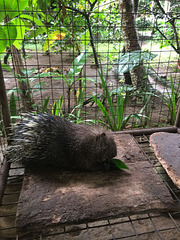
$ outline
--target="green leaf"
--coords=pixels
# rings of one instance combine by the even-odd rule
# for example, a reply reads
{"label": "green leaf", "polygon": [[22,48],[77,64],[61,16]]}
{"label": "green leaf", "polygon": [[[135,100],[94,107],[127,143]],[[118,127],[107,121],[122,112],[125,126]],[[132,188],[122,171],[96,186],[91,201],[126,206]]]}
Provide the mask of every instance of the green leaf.
{"label": "green leaf", "polygon": [[105,118],[107,121],[111,129],[113,129],[113,127],[111,123],[111,119],[109,114],[104,106],[101,101],[97,98],[92,96],[92,97],[94,101],[97,105],[103,114],[104,114]]}
{"label": "green leaf", "polygon": [[9,19],[12,19],[20,14],[21,14],[22,11],[28,6],[29,0],[1,0],[0,3],[0,22],[4,20],[3,19],[8,15]]}
{"label": "green leaf", "polygon": [[149,61],[155,58],[157,55],[152,53],[148,51],[146,51],[142,52],[141,50],[137,50],[137,51],[126,52],[125,54],[121,53],[119,55],[118,70],[117,68],[118,73],[125,73],[132,70],[134,68],[140,64],[143,60],[148,61]]}
{"label": "green leaf", "polygon": [[128,166],[119,159],[112,159],[112,162],[120,169],[129,169]]}
{"label": "green leaf", "polygon": [[51,0],[37,0],[38,7],[43,11],[47,11],[47,10],[51,3]]}
{"label": "green leaf", "polygon": [[1,40],[0,47],[0,54],[2,54],[6,48],[7,44],[7,37],[5,32],[3,28],[1,26],[0,28],[0,36]]}
{"label": "green leaf", "polygon": [[57,101],[59,102],[55,101],[52,108],[52,114],[56,116],[63,116],[62,105],[63,107],[63,100],[64,96],[62,95],[61,95],[59,101]]}
{"label": "green leaf", "polygon": [[80,38],[83,45],[87,45],[90,41],[90,33],[88,29],[87,31],[81,34]]}
{"label": "green leaf", "polygon": [[117,95],[117,99],[116,114],[117,118],[116,123],[116,127],[117,129],[115,130],[120,130],[122,125],[123,120],[124,108],[124,97],[121,92]]}
{"label": "green leaf", "polygon": [[42,108],[42,112],[44,112],[42,113],[47,112],[47,108],[49,101],[50,97],[48,95],[48,97],[44,99],[44,102]]}
{"label": "green leaf", "polygon": [[25,32],[25,28],[24,23],[21,19],[17,18],[11,21],[11,23],[12,23],[16,26],[17,34],[17,35],[16,39],[13,44],[18,50],[20,48],[21,44],[24,39]]}
{"label": "green leaf", "polygon": [[12,94],[13,92],[16,93],[23,94],[21,89],[17,87],[15,87],[11,89],[8,91],[8,94]]}
{"label": "green leaf", "polygon": [[17,36],[17,28],[14,24],[10,22],[10,23],[5,24],[7,25],[2,26],[4,30],[4,31],[6,34],[7,42],[7,46],[10,47],[11,47],[15,40],[16,40]]}
{"label": "green leaf", "polygon": [[7,71],[11,71],[11,67],[3,63],[1,63],[2,67],[3,70]]}
{"label": "green leaf", "polygon": [[28,39],[35,38],[39,35],[45,33],[43,32],[47,32],[47,29],[43,27],[41,27],[39,28],[35,30],[34,30],[29,34]]}
{"label": "green leaf", "polygon": [[30,70],[23,68],[25,69],[20,70],[24,73],[25,76],[29,77],[37,70],[34,68],[28,69]]}
{"label": "green leaf", "polygon": [[57,40],[63,40],[63,39],[66,35],[66,33],[61,31],[62,30],[57,30],[49,34],[46,40],[45,41],[43,48],[44,51],[47,51],[53,43]]}
{"label": "green leaf", "polygon": [[[21,1],[17,0],[7,0],[4,2],[10,2],[11,4],[11,10],[7,13],[5,14],[8,14],[9,18],[11,19],[17,16],[28,6],[29,2],[29,0],[25,0]],[[18,11],[15,11],[16,10]]]}
{"label": "green leaf", "polygon": [[86,57],[88,53],[86,52],[82,52],[79,56],[75,58],[71,67],[68,73],[69,86],[70,84],[71,86],[74,81],[74,78],[79,75],[86,61]]}
{"label": "green leaf", "polygon": [[101,81],[103,89],[103,92],[104,94],[107,98],[109,108],[113,122],[113,125],[115,125],[115,112],[113,102],[109,91],[106,83],[103,77],[103,74],[99,71],[98,71]]}
{"label": "green leaf", "polygon": [[25,14],[21,14],[20,17],[21,18],[27,19],[30,20],[30,21],[35,23],[36,25],[40,27],[44,27],[44,25],[41,20],[40,20],[34,16],[32,16]]}
{"label": "green leaf", "polygon": [[44,91],[48,89],[43,89],[43,87],[47,86],[47,84],[43,82],[38,82],[40,83],[36,83],[32,86],[34,87],[32,89],[34,94],[34,92],[38,92],[41,91],[39,90]]}
{"label": "green leaf", "polygon": [[[4,19],[7,13],[7,5],[4,4],[4,1],[0,1],[0,21],[1,23]],[[4,5],[5,5],[5,6],[4,7]],[[6,9],[6,10],[5,11],[5,9]]]}

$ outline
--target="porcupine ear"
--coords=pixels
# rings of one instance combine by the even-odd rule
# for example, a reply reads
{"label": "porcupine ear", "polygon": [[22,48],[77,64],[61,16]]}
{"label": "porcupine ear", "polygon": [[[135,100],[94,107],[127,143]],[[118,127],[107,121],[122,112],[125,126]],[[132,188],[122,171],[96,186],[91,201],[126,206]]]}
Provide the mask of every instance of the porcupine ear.
{"label": "porcupine ear", "polygon": [[96,136],[96,141],[100,141],[102,138],[106,137],[106,132],[105,134],[104,132]]}

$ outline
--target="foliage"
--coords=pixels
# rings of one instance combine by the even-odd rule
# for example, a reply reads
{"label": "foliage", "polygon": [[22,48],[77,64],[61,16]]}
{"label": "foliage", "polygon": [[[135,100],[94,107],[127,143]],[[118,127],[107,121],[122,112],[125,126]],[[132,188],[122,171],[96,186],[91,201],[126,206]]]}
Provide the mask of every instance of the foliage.
{"label": "foliage", "polygon": [[[24,73],[24,77],[20,76],[19,75],[18,81],[23,82],[27,85],[31,84],[31,88],[29,88],[30,94],[31,99],[33,99],[33,95],[35,92],[44,91],[45,91],[44,87],[47,84],[39,80],[40,79],[46,77],[52,76],[52,74],[51,72],[45,73],[35,74],[35,70],[36,69],[32,68],[28,70],[23,68],[22,73]],[[11,97],[12,95],[12,94],[16,94],[16,96],[14,95],[14,101],[15,101],[19,100],[18,95],[18,94],[22,94],[22,90],[18,87],[15,87],[8,91],[8,95],[9,93]],[[36,104],[33,104],[33,108],[34,110],[38,108],[38,104],[34,103]],[[44,104],[43,106],[45,112],[45,107],[47,107],[47,103],[44,99]],[[56,73],[52,73],[54,74],[56,74]],[[27,95],[27,92],[26,93]]]}
{"label": "foliage", "polygon": [[74,107],[71,112],[68,116],[68,120],[69,119],[73,118],[77,124],[83,122],[84,122],[81,116],[81,114],[82,112],[83,114],[82,109],[84,103],[85,97],[85,86],[81,87],[83,88],[79,88],[76,94],[77,104],[78,105]]}
{"label": "foliage", "polygon": [[59,76],[61,76],[65,83],[67,87],[68,99],[68,111],[70,114],[70,104],[71,94],[72,86],[77,82],[79,82],[81,85],[80,90],[82,94],[82,87],[86,88],[86,80],[95,82],[95,80],[90,78],[81,77],[80,75],[82,74],[83,67],[86,62],[87,52],[82,52],[80,55],[75,58],[70,69],[69,70],[67,78],[64,74],[60,74]]}
{"label": "foliage", "polygon": [[65,31],[64,33],[61,27],[61,30],[56,30],[50,33],[47,37],[43,46],[43,50],[46,51],[48,51],[53,44],[54,46],[54,42],[58,40],[63,40],[63,39],[66,35]]}
{"label": "foliage", "polygon": [[[180,50],[179,45],[180,47],[180,42],[179,33],[180,35],[179,29],[180,23],[178,15],[178,9],[180,6],[176,2],[175,6],[171,1],[168,1],[169,7],[164,6],[167,5],[160,2],[162,1],[157,0],[153,2],[155,3],[155,4],[152,9],[152,13],[154,14],[155,24],[155,29],[156,33],[160,34],[160,35],[164,40],[161,47],[167,46],[171,46],[174,50],[175,51],[180,55]],[[166,3],[168,2],[166,1],[165,1]]]}
{"label": "foliage", "polygon": [[61,95],[59,100],[54,102],[52,109],[52,113],[53,115],[63,117],[64,115],[62,110],[63,102],[63,97],[65,96]]}
{"label": "foliage", "polygon": [[115,39],[121,39],[122,37],[122,33],[120,28],[121,22],[121,20],[119,16],[119,11],[118,4],[115,3],[117,2],[112,2],[106,3],[101,1],[99,4],[99,5],[100,6],[95,8],[91,18],[92,24],[92,30],[95,37],[95,39],[96,39],[102,42],[107,42],[105,41],[112,42],[110,41],[114,42]]}
{"label": "foliage", "polygon": [[172,74],[170,79],[171,83],[171,91],[170,93],[167,89],[167,95],[164,95],[164,99],[163,99],[165,103],[169,110],[170,114],[170,124],[174,125],[173,124],[175,123],[177,111],[177,104],[180,98],[180,95],[179,88],[176,90],[178,91],[176,91],[173,81]]}
{"label": "foliage", "polygon": [[112,159],[112,162],[120,169],[129,169],[128,166],[119,159],[114,159],[116,158]]}
{"label": "foliage", "polygon": [[123,84],[120,88],[120,90],[116,96],[116,100],[117,102],[115,107],[112,96],[104,79],[103,76],[102,72],[100,73],[99,71],[99,74],[101,81],[104,94],[106,96],[107,104],[105,104],[99,100],[96,96],[93,96],[93,99],[97,105],[99,109],[103,114],[105,118],[107,123],[102,122],[104,121],[99,121],[103,124],[105,124],[113,131],[118,131],[125,127],[128,122],[131,118],[135,118],[141,121],[141,117],[146,117],[141,114],[132,114],[128,115],[130,116],[124,117],[124,113],[125,107],[127,101],[126,86],[125,87],[124,82],[123,80]]}
{"label": "foliage", "polygon": [[[29,6],[29,0],[22,1],[12,0],[3,0],[5,1],[0,1],[0,13],[1,11],[0,20],[0,33],[1,37],[0,54],[7,48],[5,47],[10,47],[13,45],[18,49],[19,49],[23,41],[25,36],[27,37],[29,36],[34,37],[47,31],[45,27],[41,20],[39,20],[38,15],[36,11],[32,11],[32,7]],[[36,0],[34,0],[34,4],[36,5]],[[34,27],[33,29],[32,27],[32,23]],[[2,23],[3,21],[4,19],[4,23]]]}
{"label": "foliage", "polygon": [[[19,119],[22,117],[18,116],[17,107],[16,103],[17,99],[14,94],[14,92],[12,92],[9,99],[9,106],[10,116],[12,124],[15,124],[17,119]],[[0,112],[0,132],[1,132],[3,137],[7,136],[6,135],[3,123],[3,117],[1,111]]]}
{"label": "foliage", "polygon": [[48,97],[43,100],[42,113],[44,113],[48,111],[48,105],[50,97]]}
{"label": "foliage", "polygon": [[137,66],[143,61],[149,61],[154,59],[157,55],[152,53],[147,50],[148,51],[135,50],[137,51],[126,52],[125,54],[121,53],[119,55],[118,66],[117,70],[118,74],[121,73],[125,73],[130,71]]}
{"label": "foliage", "polygon": [[85,97],[85,90],[83,89],[79,91],[78,92],[77,101],[77,105],[74,107],[73,108],[70,113],[65,114],[62,110],[63,102],[63,95],[61,95],[59,101],[55,101],[52,108],[52,114],[56,116],[65,117],[70,120],[76,123],[77,124],[83,123],[88,124],[93,123],[94,125],[96,121],[94,120],[89,119],[83,120],[81,114],[85,113],[87,116],[87,112],[83,112],[82,109]]}

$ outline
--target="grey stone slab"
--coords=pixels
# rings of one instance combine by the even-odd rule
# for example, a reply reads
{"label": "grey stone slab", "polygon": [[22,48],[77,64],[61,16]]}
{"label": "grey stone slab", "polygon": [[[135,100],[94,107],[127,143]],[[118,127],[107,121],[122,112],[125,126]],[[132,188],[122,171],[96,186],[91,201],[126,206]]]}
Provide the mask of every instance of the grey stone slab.
{"label": "grey stone slab", "polygon": [[150,141],[151,145],[153,148],[156,156],[172,180],[177,186],[179,189],[180,187],[180,134],[176,133],[169,133],[162,132],[158,133],[155,133],[150,136]]}

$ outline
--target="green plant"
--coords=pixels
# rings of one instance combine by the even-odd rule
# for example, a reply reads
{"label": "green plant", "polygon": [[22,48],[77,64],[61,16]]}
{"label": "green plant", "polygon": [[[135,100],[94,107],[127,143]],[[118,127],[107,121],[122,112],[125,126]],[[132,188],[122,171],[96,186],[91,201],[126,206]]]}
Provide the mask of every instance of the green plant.
{"label": "green plant", "polygon": [[168,94],[164,95],[164,101],[169,110],[170,114],[170,124],[174,125],[173,124],[175,123],[177,110],[177,103],[180,98],[180,94],[179,89],[178,87],[176,91],[173,81],[172,74],[170,78],[171,84],[171,86],[170,91],[171,89],[170,93],[167,88],[167,93]]}
{"label": "green plant", "polygon": [[[22,119],[20,118],[22,117],[18,116],[16,103],[17,99],[15,95],[14,96],[14,92],[12,92],[9,98],[9,106],[10,116],[12,124],[15,124],[17,119]],[[1,111],[0,114],[0,133],[1,131],[3,138],[6,135],[5,132],[3,121],[3,117]]]}
{"label": "green plant", "polygon": [[[160,98],[158,97],[160,96],[156,94],[153,92],[154,91],[150,89],[148,92],[145,92],[137,90],[131,94],[133,95],[131,96],[135,96],[137,100],[138,100],[141,105],[143,105],[139,112],[139,117],[140,115],[144,117],[144,121],[143,122],[141,121],[143,125],[143,127],[147,126],[148,122],[148,121],[150,118],[151,109],[152,97]],[[136,124],[137,126],[137,122],[136,120]]]}
{"label": "green plant", "polygon": [[48,109],[48,105],[50,97],[48,96],[49,97],[45,98],[43,103],[42,110],[43,114],[45,111],[46,113]]}
{"label": "green plant", "polygon": [[62,109],[63,104],[63,100],[64,96],[62,95],[61,95],[59,100],[54,102],[52,109],[52,113],[53,115],[63,117],[64,115]]}
{"label": "green plant", "polygon": [[99,74],[101,81],[103,90],[103,94],[107,97],[106,98],[107,103],[105,104],[102,102],[95,96],[92,97],[93,99],[96,103],[98,107],[103,114],[106,120],[106,123],[102,121],[100,121],[102,124],[107,124],[109,128],[113,131],[118,131],[125,127],[125,126],[131,118],[135,118],[139,120],[143,117],[146,117],[141,114],[130,114],[129,116],[125,117],[124,116],[124,112],[127,101],[127,92],[125,84],[124,86],[124,81],[122,82],[122,86],[118,88],[120,90],[119,91],[116,96],[116,106],[115,106],[111,92],[110,92],[106,83],[103,76],[102,71]]}
{"label": "green plant", "polygon": [[[34,68],[27,70],[28,69],[23,69],[22,72],[24,75],[24,77],[20,76],[18,79],[18,80],[20,83],[24,82],[27,86],[31,85],[31,87],[29,87],[27,91],[31,91],[29,95],[31,99],[30,100],[33,104],[32,103],[33,110],[37,110],[39,106],[37,103],[33,103],[33,95],[37,92],[42,91],[46,91],[45,87],[48,85],[40,80],[45,77],[54,77],[54,80],[57,76],[59,77],[58,73],[45,72],[38,74],[33,74],[35,73],[35,69]],[[9,92],[7,93],[11,95],[12,93],[17,94],[21,94],[22,96],[22,89],[18,87],[15,87],[8,91]],[[47,110],[47,105],[49,101],[49,99],[44,99],[44,103],[42,109],[43,112]],[[18,98],[16,95],[16,100],[17,102]],[[27,94],[27,93],[28,92],[24,93]]]}
{"label": "green plant", "polygon": [[73,109],[69,115],[68,118],[72,118],[72,116],[75,120],[77,124],[78,123],[82,122],[81,113],[82,113],[82,109],[85,97],[85,88],[79,88],[76,94],[76,100],[77,104]]}
{"label": "green plant", "polygon": [[148,50],[144,51],[140,50],[136,50],[136,51],[127,52],[124,54],[125,53],[120,53],[119,56],[117,71],[117,75],[119,75],[121,73],[125,73],[130,71],[134,68],[138,66],[142,61],[149,61],[154,59],[157,55],[150,52]]}
{"label": "green plant", "polygon": [[[39,18],[40,12],[40,8],[37,15],[37,12],[31,10],[38,6],[38,2],[40,2],[35,0],[33,2],[33,6],[32,8],[30,3],[29,5],[29,0],[20,1],[14,0],[3,0],[5,1],[0,1],[0,33],[1,37],[0,52],[1,54],[7,48],[5,47],[10,47],[13,45],[18,49],[19,49],[23,41],[25,36],[28,37],[31,35],[31,38],[43,33],[47,31],[43,23]],[[31,27],[32,25],[33,23],[33,28]],[[2,21],[6,19],[6,21]]]}
{"label": "green plant", "polygon": [[62,110],[63,102],[63,95],[61,95],[59,100],[54,102],[52,109],[52,114],[56,116],[65,117],[70,120],[76,123],[77,124],[84,123],[88,124],[92,123],[95,124],[95,120],[87,119],[85,121],[81,115],[81,114],[85,113],[87,116],[87,112],[83,112],[82,109],[84,103],[85,95],[85,90],[83,89],[78,91],[77,92],[77,105],[74,107],[73,108],[70,113],[65,114]]}
{"label": "green plant", "polygon": [[86,82],[87,80],[95,82],[95,80],[90,78],[81,77],[82,72],[84,64],[86,63],[86,60],[87,52],[83,52],[75,58],[69,71],[67,78],[64,74],[60,74],[60,75],[64,81],[67,87],[68,101],[68,113],[70,113],[71,109],[70,101],[71,99],[71,93],[73,85],[77,82],[79,82],[80,86],[80,91],[82,91],[82,85],[85,89]]}

